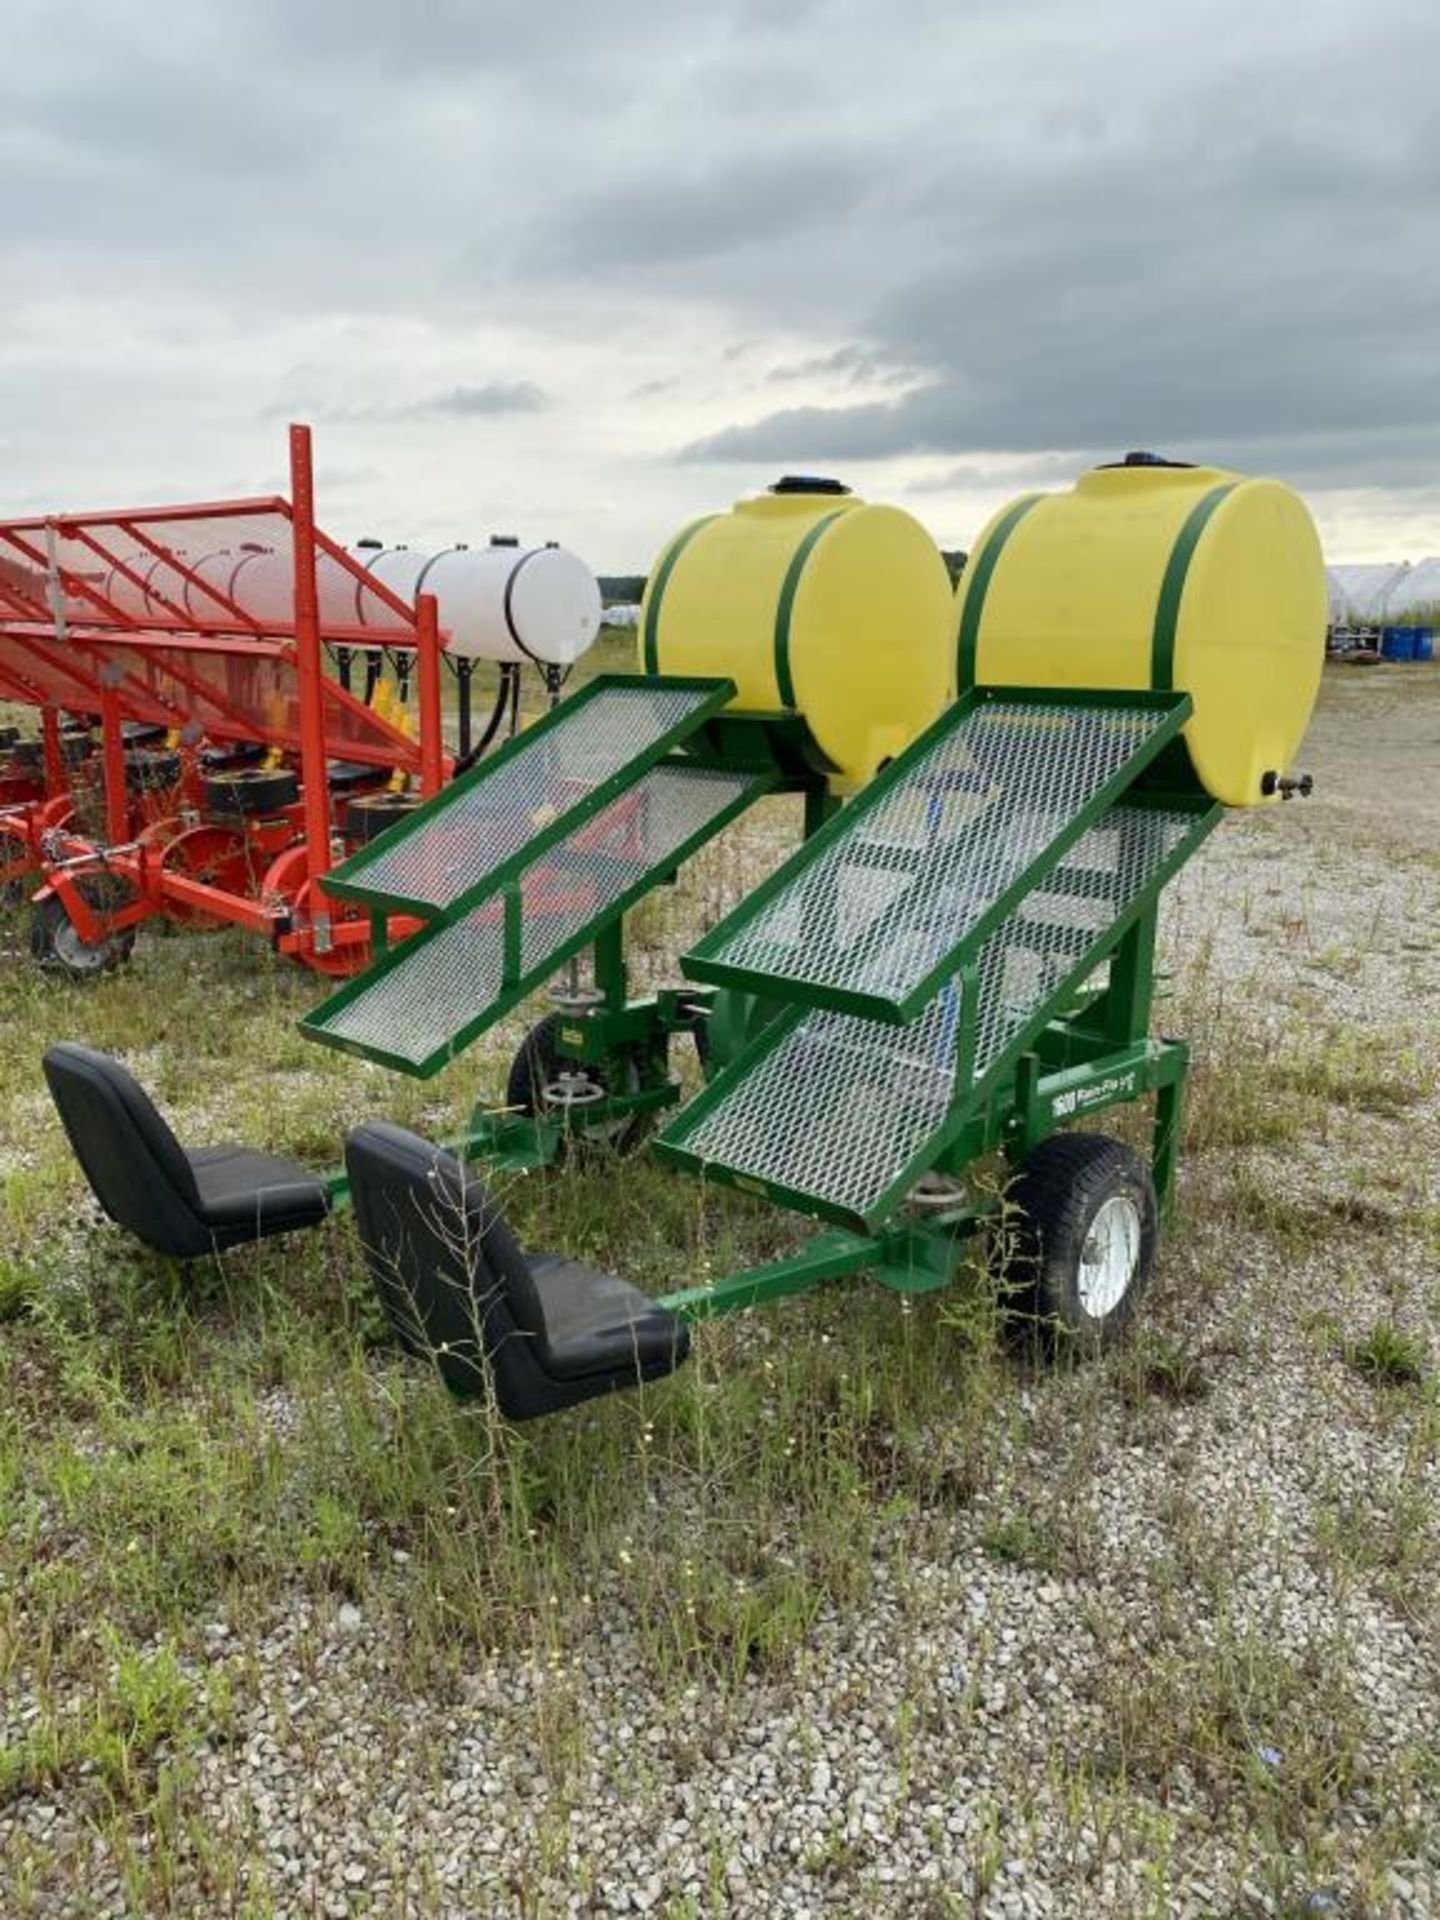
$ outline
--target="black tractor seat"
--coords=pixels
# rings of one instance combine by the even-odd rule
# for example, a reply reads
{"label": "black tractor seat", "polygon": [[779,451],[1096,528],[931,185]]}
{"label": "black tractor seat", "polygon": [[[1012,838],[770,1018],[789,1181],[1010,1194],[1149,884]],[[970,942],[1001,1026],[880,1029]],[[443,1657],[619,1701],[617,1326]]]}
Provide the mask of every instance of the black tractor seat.
{"label": "black tractor seat", "polygon": [[487,1365],[499,1410],[512,1420],[527,1419],[671,1373],[689,1354],[689,1332],[685,1323],[619,1277],[554,1254],[525,1255],[486,1190],[452,1154],[393,1124],[374,1120],[355,1129],[346,1140],[346,1164],[356,1219],[372,1279],[404,1347],[432,1361],[451,1390],[473,1396],[487,1391]]}
{"label": "black tractor seat", "polygon": [[53,1045],[43,1057],[44,1074],[72,1147],[104,1212],[156,1251],[185,1261],[318,1223],[330,1209],[326,1185],[298,1162],[237,1145],[221,1145],[186,1151],[134,1077],[111,1056],[74,1042]]}

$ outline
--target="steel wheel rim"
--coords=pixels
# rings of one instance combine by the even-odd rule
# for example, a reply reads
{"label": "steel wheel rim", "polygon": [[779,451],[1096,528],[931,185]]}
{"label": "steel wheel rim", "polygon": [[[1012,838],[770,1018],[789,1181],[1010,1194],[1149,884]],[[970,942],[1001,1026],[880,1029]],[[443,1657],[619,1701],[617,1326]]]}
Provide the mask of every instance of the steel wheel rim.
{"label": "steel wheel rim", "polygon": [[1133,1200],[1123,1195],[1111,1195],[1096,1212],[1085,1239],[1078,1271],[1078,1293],[1081,1307],[1090,1319],[1102,1320],[1117,1307],[1132,1285],[1140,1260],[1142,1229],[1139,1210]]}
{"label": "steel wheel rim", "polygon": [[54,931],[52,944],[56,956],[69,971],[75,974],[88,974],[104,970],[109,956],[109,941],[93,945],[84,941],[73,922],[67,917]]}

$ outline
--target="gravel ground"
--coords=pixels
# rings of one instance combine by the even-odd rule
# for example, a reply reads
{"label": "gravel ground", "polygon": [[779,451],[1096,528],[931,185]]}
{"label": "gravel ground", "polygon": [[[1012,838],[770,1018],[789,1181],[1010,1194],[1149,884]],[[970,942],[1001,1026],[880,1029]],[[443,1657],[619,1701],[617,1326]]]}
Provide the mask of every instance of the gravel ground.
{"label": "gravel ground", "polygon": [[[864,1594],[821,1604],[791,1659],[717,1687],[672,1662],[626,1615],[626,1583],[597,1581],[588,1612],[516,1654],[477,1656],[445,1682],[416,1682],[391,1592],[409,1578],[408,1553],[375,1570],[375,1596],[291,1595],[263,1624],[198,1619],[181,1661],[196,1676],[228,1675],[235,1708],[225,1737],[175,1742],[190,1764],[182,1815],[134,1822],[133,1848],[167,1850],[169,1895],[137,1907],[91,1779],[81,1776],[0,1805],[0,1912],[7,1914],[570,1914],[1427,1916],[1440,1911],[1440,1679],[1433,1530],[1408,1587],[1404,1516],[1440,1512],[1434,1378],[1406,1394],[1378,1389],[1342,1357],[1345,1336],[1382,1320],[1403,1326],[1440,1364],[1440,1105],[1431,1097],[1334,1107],[1323,1132],[1194,1152],[1141,1348],[1154,1377],[1115,1364],[1059,1377],[1009,1372],[1010,1417],[974,1497],[919,1508],[898,1490],[871,1537]],[[1283,1059],[1337,1033],[1355,1045],[1346,1073],[1411,1051],[1417,1082],[1440,1053],[1440,701],[1382,671],[1332,675],[1306,757],[1321,786],[1314,800],[1227,822],[1173,890],[1165,929],[1177,1012]],[[927,1414],[927,1446],[964,1451],[964,1433],[940,1407]],[[694,1497],[660,1465],[651,1497],[663,1517]],[[12,1684],[2,1715],[13,1740],[41,1705]],[[1217,1700],[1215,1675],[1249,1659],[1255,1675]],[[1324,1816],[1288,1833],[1284,1812],[1309,1798]],[[747,1337],[756,1356],[780,1327],[804,1324],[779,1316]],[[1362,1553],[1367,1513],[1392,1555]]]}

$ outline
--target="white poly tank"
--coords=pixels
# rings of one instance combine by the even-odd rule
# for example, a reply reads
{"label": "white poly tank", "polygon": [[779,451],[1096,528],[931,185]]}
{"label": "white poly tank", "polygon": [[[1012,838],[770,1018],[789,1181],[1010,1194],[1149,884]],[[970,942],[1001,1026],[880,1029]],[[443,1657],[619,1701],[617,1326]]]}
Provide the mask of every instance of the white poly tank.
{"label": "white poly tank", "polygon": [[[448,650],[459,656],[506,662],[532,661],[557,666],[569,665],[592,645],[601,621],[601,595],[595,576],[580,558],[556,544],[528,548],[499,540],[484,548],[456,547],[431,555],[405,548],[362,549],[352,553],[375,578],[409,606],[421,591],[436,596],[440,626],[448,634]],[[390,617],[382,603],[359,592],[361,624],[384,624]]]}
{"label": "white poly tank", "polygon": [[[565,666],[580,656],[594,641],[602,618],[599,584],[583,560],[555,544],[529,548],[500,540],[484,548],[456,547],[432,554],[403,547],[354,549],[350,558],[409,607],[421,591],[435,595],[449,651],[464,657]],[[294,619],[294,564],[292,554],[254,542],[195,556],[182,555],[195,578],[180,577],[166,559],[142,552],[109,571],[101,588],[118,610],[135,618],[173,617],[156,592],[200,621],[228,618],[224,604],[204,591],[203,581],[256,620],[287,627]],[[356,579],[321,555],[316,569],[321,625],[395,627],[394,611]]]}
{"label": "white poly tank", "polygon": [[[176,575],[164,557],[141,551],[124,557],[123,564],[112,567],[98,585],[103,596],[121,612],[133,619],[174,618],[160,601],[152,598],[149,589],[153,585],[162,595],[166,593],[166,582],[175,587]],[[81,597],[69,602],[71,610],[83,616],[93,613],[93,605]],[[173,597],[178,601],[178,587]]]}

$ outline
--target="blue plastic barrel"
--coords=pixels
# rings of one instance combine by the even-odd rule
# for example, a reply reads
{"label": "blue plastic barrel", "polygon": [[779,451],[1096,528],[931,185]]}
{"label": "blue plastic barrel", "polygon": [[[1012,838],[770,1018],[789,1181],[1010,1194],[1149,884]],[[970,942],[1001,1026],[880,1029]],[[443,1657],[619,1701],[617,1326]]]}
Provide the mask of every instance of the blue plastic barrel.
{"label": "blue plastic barrel", "polygon": [[1414,656],[1414,646],[1413,629],[1403,626],[1387,626],[1382,628],[1380,652],[1385,659],[1397,662],[1410,661]]}
{"label": "blue plastic barrel", "polygon": [[1435,629],[1427,626],[1420,626],[1412,629],[1413,637],[1412,658],[1418,662],[1433,660],[1434,653]]}

